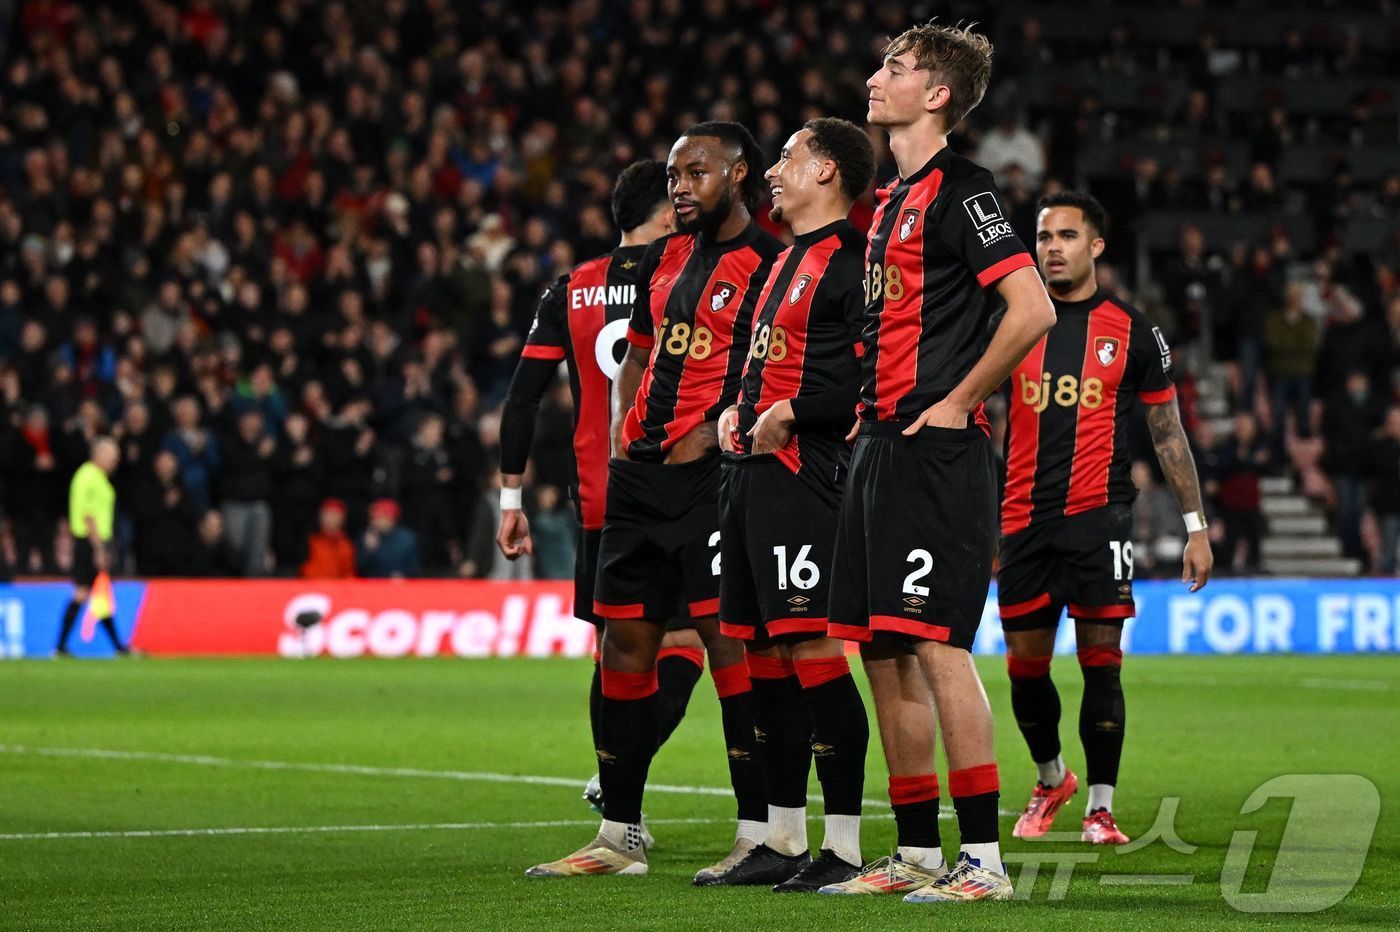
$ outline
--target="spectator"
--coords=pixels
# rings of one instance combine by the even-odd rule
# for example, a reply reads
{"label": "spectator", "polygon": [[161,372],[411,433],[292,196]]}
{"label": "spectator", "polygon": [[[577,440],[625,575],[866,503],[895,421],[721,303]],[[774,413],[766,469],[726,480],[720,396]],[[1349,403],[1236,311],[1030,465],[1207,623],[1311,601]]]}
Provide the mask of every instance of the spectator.
{"label": "spectator", "polygon": [[[312,437],[310,419],[300,411],[287,416],[271,465],[274,487],[272,501],[273,523],[273,548],[278,568],[291,573],[306,560],[309,537],[316,528],[318,505],[325,478],[322,453]],[[343,513],[345,504],[339,503]]]}
{"label": "spectator", "polygon": [[1311,403],[1313,395],[1313,378],[1319,345],[1318,323],[1305,314],[1302,306],[1303,286],[1295,281],[1286,287],[1284,307],[1270,316],[1267,322],[1265,338],[1267,359],[1266,365],[1271,401],[1270,407],[1273,424],[1273,456],[1276,464],[1286,463],[1286,412],[1292,412],[1296,436],[1305,439],[1311,437]]}
{"label": "spectator", "polygon": [[359,576],[367,578],[403,578],[419,575],[421,566],[417,541],[412,531],[399,524],[400,507],[393,499],[380,499],[371,504],[369,511],[369,526],[364,533],[357,548],[356,568]]}
{"label": "spectator", "polygon": [[181,479],[201,513],[212,507],[214,481],[220,470],[221,462],[218,439],[201,424],[201,415],[198,401],[192,396],[186,395],[175,401],[173,409],[174,425],[167,435],[162,448],[174,454],[179,464]]}
{"label": "spectator", "polygon": [[1378,564],[1379,573],[1386,576],[1396,576],[1397,552],[1400,548],[1400,405],[1389,408],[1382,428],[1373,439],[1369,454],[1369,472],[1371,480],[1370,503],[1380,525],[1381,546]]}
{"label": "spectator", "polygon": [[1045,173],[1045,144],[1037,135],[1026,128],[1023,118],[1013,111],[1006,111],[992,129],[985,134],[977,147],[977,163],[997,177],[997,184],[1005,186],[1007,182],[1007,169],[1018,164],[1026,174],[1026,183],[1033,188],[1039,188],[1042,177]]}
{"label": "spectator", "polygon": [[190,575],[190,559],[199,546],[198,529],[201,515],[190,494],[180,481],[178,461],[172,452],[163,450],[156,453],[150,473],[139,473],[132,481],[127,507],[135,523],[135,557],[138,574],[151,577],[176,577]]}
{"label": "spectator", "polygon": [[6,506],[14,528],[17,572],[24,574],[35,568],[44,575],[56,575],[58,571],[54,548],[56,528],[63,504],[64,484],[56,457],[56,440],[50,429],[48,413],[42,406],[31,406],[13,440],[14,453],[10,457],[11,477],[5,486],[10,498]]}
{"label": "spectator", "polygon": [[345,579],[354,578],[356,574],[356,556],[354,546],[345,531],[346,508],[343,502],[331,497],[323,502],[319,511],[319,528],[308,540],[308,555],[306,561],[301,565],[299,575],[305,579]]}
{"label": "spectator", "polygon": [[572,579],[574,574],[574,562],[578,531],[577,520],[557,487],[545,485],[538,488],[536,498],[536,509],[531,528],[535,543],[534,568],[536,579]]}
{"label": "spectator", "polygon": [[455,565],[460,552],[450,490],[454,482],[454,474],[449,453],[444,446],[445,421],[435,413],[422,418],[404,459],[400,484],[404,524],[416,536],[425,570],[431,575],[442,575]]}
{"label": "spectator", "polygon": [[224,520],[219,511],[211,509],[203,514],[199,522],[195,544],[184,563],[184,572],[179,575],[195,578],[227,578],[239,576],[244,566],[235,556],[226,537]]}
{"label": "spectator", "polygon": [[1345,556],[1364,557],[1361,537],[1361,523],[1365,505],[1365,482],[1364,471],[1372,432],[1380,420],[1380,408],[1372,396],[1370,379],[1364,372],[1354,371],[1346,376],[1344,393],[1332,397],[1326,404],[1323,417],[1325,449],[1324,462],[1336,488],[1338,530]]}
{"label": "spectator", "polygon": [[226,469],[222,474],[221,489],[222,511],[229,549],[242,575],[250,577],[265,575],[269,567],[272,515],[270,505],[272,493],[272,461],[278,445],[265,431],[262,415],[256,410],[247,410],[237,418],[236,432],[224,443]]}
{"label": "spectator", "polygon": [[1137,460],[1132,465],[1132,479],[1139,492],[1133,506],[1134,520],[1134,575],[1143,578],[1174,575],[1179,570],[1181,557],[1184,550],[1179,506],[1170,490],[1156,478],[1152,464],[1144,460]]}
{"label": "spectator", "polygon": [[[1216,468],[1219,472],[1219,489],[1217,497],[1225,526],[1224,541],[1224,564],[1238,573],[1251,574],[1259,570],[1264,519],[1261,512],[1260,477],[1269,465],[1268,448],[1258,433],[1257,422],[1252,414],[1241,412],[1234,418],[1234,435],[1221,442]],[[1239,553],[1242,544],[1244,550],[1243,559]]]}

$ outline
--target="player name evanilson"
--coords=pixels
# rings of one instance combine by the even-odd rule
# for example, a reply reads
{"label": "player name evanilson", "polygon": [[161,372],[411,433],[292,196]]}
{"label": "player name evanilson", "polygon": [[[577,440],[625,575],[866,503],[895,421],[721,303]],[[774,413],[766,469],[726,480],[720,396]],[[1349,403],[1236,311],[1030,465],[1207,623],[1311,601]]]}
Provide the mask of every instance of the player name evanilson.
{"label": "player name evanilson", "polygon": [[636,289],[635,284],[595,286],[571,289],[571,306],[574,310],[606,304],[614,305],[623,304],[630,304],[635,301]]}

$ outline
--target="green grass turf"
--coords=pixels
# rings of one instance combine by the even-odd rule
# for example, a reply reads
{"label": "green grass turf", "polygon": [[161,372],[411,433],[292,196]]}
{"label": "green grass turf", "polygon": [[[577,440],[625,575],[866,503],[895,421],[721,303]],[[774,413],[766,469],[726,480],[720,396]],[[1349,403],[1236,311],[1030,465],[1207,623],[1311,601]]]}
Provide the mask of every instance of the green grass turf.
{"label": "green grass turf", "polygon": [[[1310,921],[1393,928],[1399,915],[1395,886],[1400,877],[1400,753],[1396,747],[1400,668],[1394,658],[1132,658],[1124,670],[1131,726],[1116,805],[1124,829],[1135,836],[1148,828],[1162,796],[1180,797],[1177,832],[1201,849],[1188,857],[1159,844],[1125,856],[1102,850],[1096,864],[1079,867],[1065,899],[1052,902],[1047,868],[1028,902],[917,908],[886,898],[779,897],[764,890],[697,890],[689,875],[730,847],[732,802],[720,796],[653,793],[645,804],[652,820],[714,818],[711,824],[659,824],[650,877],[530,881],[523,868],[564,854],[591,838],[592,825],[171,837],[0,840],[0,927],[34,929],[562,928],[811,929],[926,927],[940,921],[956,928],[1226,928],[1298,921],[1298,917],[1241,914],[1222,900],[1218,878],[1234,829],[1260,832],[1244,890],[1263,891],[1289,808],[1284,799],[1241,817],[1241,803],[1263,781],[1283,773],[1352,772],[1371,778],[1381,792],[1382,816],[1360,884],[1342,903]],[[122,662],[0,662],[0,833],[592,820],[575,787],[50,755],[34,748],[92,748],[229,758],[586,778],[593,769],[583,707],[589,666],[577,661],[178,661],[144,659]],[[654,782],[721,787],[727,780],[714,693],[702,679],[689,715],[653,767]],[[996,711],[1006,810],[1021,806],[1034,776],[1009,714],[1004,668],[989,658],[980,664]],[[1070,767],[1083,764],[1075,733],[1079,676],[1071,661],[1056,665],[1067,714],[1062,728]],[[1109,873],[1195,875],[1190,886],[1103,886],[1098,877]],[[893,826],[881,805],[865,827],[865,853],[871,860],[893,845]],[[1004,818],[1006,850],[1093,851],[1076,843],[1026,843],[1008,839],[1012,819]],[[883,800],[886,774],[874,740],[865,797]],[[1061,816],[1061,829],[1076,828],[1082,795]],[[955,823],[944,820],[945,848],[955,850]]]}

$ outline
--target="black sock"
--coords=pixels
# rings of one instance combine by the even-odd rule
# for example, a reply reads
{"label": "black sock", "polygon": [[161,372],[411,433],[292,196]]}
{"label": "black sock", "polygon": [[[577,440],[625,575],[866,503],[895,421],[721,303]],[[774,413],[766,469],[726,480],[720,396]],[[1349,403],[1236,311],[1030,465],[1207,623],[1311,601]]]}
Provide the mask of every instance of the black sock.
{"label": "black sock", "polygon": [[1058,693],[1049,672],[1051,658],[1015,658],[1008,656],[1008,667],[1011,685],[1011,702],[1014,717],[1031,753],[1032,761],[1042,763],[1054,760],[1062,751],[1058,730],[1061,714],[1061,705]]}
{"label": "black sock", "polygon": [[595,660],[589,695],[589,715],[592,740],[595,748],[601,746],[600,727],[600,721],[602,702],[602,678],[600,662]]}
{"label": "black sock", "polygon": [[665,744],[684,717],[694,688],[702,673],[704,652],[702,648],[663,648],[657,662],[658,682],[658,747]]}
{"label": "black sock", "polygon": [[767,804],[784,808],[799,808],[807,806],[806,789],[812,759],[810,723],[803,704],[801,686],[788,660],[750,655],[749,668],[752,677],[755,732],[763,769]]}
{"label": "black sock", "polygon": [[999,798],[999,778],[996,763],[990,763],[950,772],[948,782],[959,826],[961,845],[999,842],[998,808]]}
{"label": "black sock", "polygon": [[753,694],[745,663],[741,662],[720,669],[710,668],[720,702],[724,735],[731,781],[737,804],[739,820],[767,822],[767,806],[761,761],[754,730]]}
{"label": "black sock", "polygon": [[650,763],[656,748],[656,671],[643,674],[621,673],[604,669],[602,673],[602,697],[600,703],[598,756],[600,779],[604,798],[603,817],[611,821],[633,824],[640,822],[642,799]]}
{"label": "black sock", "polygon": [[1093,655],[1088,657],[1081,651],[1081,665],[1084,681],[1084,690],[1081,704],[1079,730],[1085,752],[1087,781],[1090,785],[1103,784],[1116,785],[1125,734],[1125,707],[1121,681],[1121,650],[1089,648]]}
{"label": "black sock", "polygon": [[796,661],[796,668],[803,685],[802,697],[812,728],[812,747],[818,778],[823,790],[824,812],[831,815],[860,815],[864,787],[865,763],[869,739],[869,723],[863,701],[844,657]]}
{"label": "black sock", "polygon": [[58,649],[61,652],[67,651],[67,642],[73,628],[76,624],[82,608],[82,602],[75,600],[71,600],[65,609],[62,620]]}
{"label": "black sock", "polygon": [[897,833],[897,846],[902,847],[937,848],[941,846],[938,818],[940,790],[936,774],[912,776],[890,776],[889,781],[889,795],[895,818]]}
{"label": "black sock", "polygon": [[125,652],[127,648],[122,643],[120,639],[115,626],[113,617],[109,616],[99,620],[99,624],[110,639],[114,649],[120,653]]}

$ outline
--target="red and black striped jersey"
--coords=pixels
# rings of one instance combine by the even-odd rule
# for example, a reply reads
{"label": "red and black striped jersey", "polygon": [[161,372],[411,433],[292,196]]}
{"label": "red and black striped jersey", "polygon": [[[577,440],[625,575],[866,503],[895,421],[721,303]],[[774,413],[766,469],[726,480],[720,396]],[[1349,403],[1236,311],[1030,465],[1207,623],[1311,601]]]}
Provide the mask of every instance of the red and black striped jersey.
{"label": "red and black striped jersey", "polygon": [[522,359],[566,360],[574,404],[575,429],[573,443],[578,473],[578,497],[583,528],[601,529],[604,517],[608,468],[611,384],[626,348],[627,322],[636,299],[638,275],[646,246],[629,246],[583,263],[555,282],[541,298],[533,325],[521,353]]}
{"label": "red and black striped jersey", "polygon": [[753,316],[761,288],[783,244],[752,223],[741,235],[723,243],[709,243],[696,234],[673,234],[650,245],[641,263],[638,293],[626,337],[635,345],[651,351],[650,361],[639,388],[635,404],[624,420],[622,437],[630,459],[661,462],[669,448],[705,421],[714,420],[737,399]]}
{"label": "red and black striped jersey", "polygon": [[1110,504],[1132,502],[1136,495],[1125,437],[1134,396],[1151,405],[1174,400],[1170,349],[1162,334],[1141,312],[1098,292],[1091,299],[1075,302],[1053,301],[1058,321],[1015,369],[1005,387],[1008,406],[1007,477],[1002,514],[1002,534],[1013,534],[1043,520],[1081,513]]}
{"label": "red and black striped jersey", "polygon": [[796,429],[789,441],[776,455],[794,473],[807,471],[826,487],[835,487],[837,467],[847,459],[848,447],[844,440],[852,419],[860,385],[859,352],[864,309],[862,275],[865,241],[856,229],[845,219],[796,237],[794,245],[780,255],[760,295],[739,400],[739,418],[734,442],[744,454],[751,452],[749,432],[761,414],[778,401],[791,399]]}
{"label": "red and black striped jersey", "polygon": [[863,420],[912,420],[943,398],[966,377],[985,350],[988,323],[993,311],[1004,304],[991,289],[1005,275],[1034,263],[1005,216],[991,173],[945,147],[909,178],[896,180],[878,192],[865,263],[866,314],[864,363],[860,415]]}

